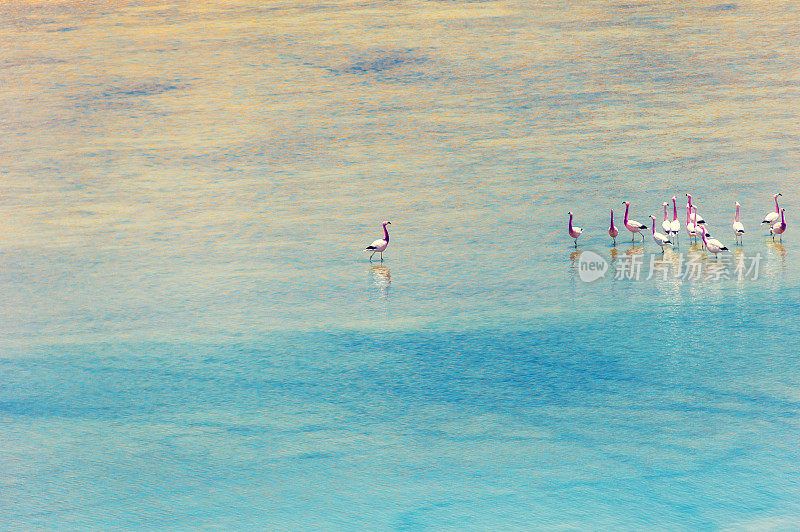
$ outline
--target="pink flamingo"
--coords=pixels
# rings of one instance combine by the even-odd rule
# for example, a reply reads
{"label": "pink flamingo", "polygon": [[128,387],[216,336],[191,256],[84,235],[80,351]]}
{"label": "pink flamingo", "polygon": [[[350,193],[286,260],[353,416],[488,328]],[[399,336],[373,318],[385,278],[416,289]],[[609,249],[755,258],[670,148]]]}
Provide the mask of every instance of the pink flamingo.
{"label": "pink flamingo", "polygon": [[[696,210],[693,210],[691,216],[691,221],[697,225],[706,224],[705,220],[701,216],[697,215]],[[692,199],[691,194],[686,193],[690,210],[694,209],[693,208]]]}
{"label": "pink flamingo", "polygon": [[635,234],[639,233],[644,242],[645,238],[640,232],[648,227],[644,225],[637,221],[628,219],[629,207],[629,202],[624,201],[626,208],[623,222],[625,226],[632,234],[632,238],[631,242],[633,242]]}
{"label": "pink flamingo", "polygon": [[777,198],[783,194],[778,193],[773,196],[775,204],[775,211],[767,213],[764,218],[761,224],[766,224],[772,226],[777,222],[780,217],[780,211]]}
{"label": "pink flamingo", "polygon": [[667,245],[671,246],[673,245],[669,238],[665,235],[656,231],[656,217],[653,215],[649,215],[652,220],[652,236],[654,240],[661,248],[663,254],[664,250],[664,246]]}
{"label": "pink flamingo", "polygon": [[609,236],[611,236],[613,240],[613,243],[616,247],[616,237],[618,236],[619,232],[617,228],[614,223],[614,217],[613,208],[611,211],[611,218],[610,225],[608,231]]}
{"label": "pink flamingo", "polygon": [[718,240],[714,239],[707,239],[708,234],[704,226],[698,226],[706,249],[714,254],[716,259],[717,254],[723,251],[730,251],[727,247]]}
{"label": "pink flamingo", "polygon": [[741,244],[740,240],[745,232],[744,226],[739,220],[739,210],[740,206],[739,202],[735,202],[735,217],[732,226],[736,239],[736,244]]}
{"label": "pink flamingo", "polygon": [[668,214],[667,209],[669,203],[665,202],[661,205],[663,205],[664,213],[664,217],[663,221],[661,225],[664,232],[668,237],[671,232],[671,223],[668,219]]}
{"label": "pink flamingo", "polygon": [[673,219],[671,223],[671,228],[670,232],[674,235],[677,240],[680,232],[680,221],[678,220],[678,216],[676,202],[676,198],[674,195],[671,200],[673,204]]}
{"label": "pink flamingo", "polygon": [[[697,222],[695,226],[695,231],[706,236],[711,237],[711,233],[706,230],[704,221],[700,222]],[[693,212],[695,219],[699,219],[702,220],[702,218],[698,216],[696,212],[697,210],[696,206],[693,206]],[[703,240],[703,244],[705,247],[705,240]]]}
{"label": "pink flamingo", "polygon": [[372,261],[372,258],[375,253],[380,253],[380,260],[383,261],[382,254],[388,246],[389,240],[389,236],[388,231],[386,226],[392,223],[388,221],[382,223],[384,234],[384,238],[382,239],[375,240],[371,245],[366,247],[365,250],[370,250],[372,252],[368,260]]}
{"label": "pink flamingo", "polygon": [[775,223],[772,227],[770,231],[772,235],[772,239],[774,242],[774,234],[781,235],[780,240],[782,243],[782,235],[785,231],[787,227],[785,220],[785,209],[781,209],[780,214],[781,218],[780,222]]}
{"label": "pink flamingo", "polygon": [[701,228],[707,236],[711,236],[700,223],[694,223],[690,221],[691,219],[690,212],[697,218],[696,211],[696,206],[691,206],[691,211],[688,203],[687,206],[687,221],[686,226],[687,232],[691,236],[695,237],[695,241],[697,236],[701,234]]}
{"label": "pink flamingo", "polygon": [[569,223],[568,230],[569,234],[575,241],[575,246],[577,249],[577,239],[581,234],[583,230],[582,228],[573,226],[573,213],[569,211]]}
{"label": "pink flamingo", "polygon": [[690,242],[697,237],[698,233],[696,224],[691,220],[691,214],[692,208],[688,202],[686,205],[686,231],[690,238]]}

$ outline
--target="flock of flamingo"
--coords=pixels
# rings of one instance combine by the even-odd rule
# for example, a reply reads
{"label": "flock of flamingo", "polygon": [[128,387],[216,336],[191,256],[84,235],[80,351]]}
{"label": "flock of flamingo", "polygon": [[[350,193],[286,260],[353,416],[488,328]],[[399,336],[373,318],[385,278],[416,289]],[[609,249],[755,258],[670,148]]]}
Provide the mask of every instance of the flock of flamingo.
{"label": "flock of flamingo", "polygon": [[[697,206],[692,204],[691,194],[687,194],[685,229],[691,241],[697,242],[698,237],[702,239],[703,246],[716,257],[719,252],[730,251],[724,244],[710,235],[706,228],[706,222],[704,218],[697,214]],[[668,202],[663,203],[664,213],[664,219],[661,225],[663,233],[656,230],[656,216],[650,215],[652,226],[651,235],[656,244],[660,246],[663,254],[665,245],[674,247],[677,243],[681,228],[675,196],[671,198],[673,209],[672,220],[668,220]],[[787,227],[785,219],[785,209],[779,208],[778,199],[782,194],[778,193],[774,195],[775,210],[766,214],[761,224],[768,226],[773,242],[777,234],[782,242],[782,235]],[[624,227],[631,232],[633,242],[637,234],[645,240],[643,232],[647,230],[648,226],[628,218],[630,203],[625,200],[625,212],[623,222]],[[745,232],[744,226],[739,217],[740,204],[736,202],[733,222],[731,226],[736,240],[736,244],[741,245],[743,236]],[[569,224],[568,228],[569,236],[574,239],[576,248],[578,239],[583,232],[582,228],[573,225],[573,213],[569,212]],[[615,245],[619,231],[614,222],[614,213],[612,209],[608,233]]]}
{"label": "flock of flamingo", "polygon": [[[686,194],[687,200],[686,208],[685,229],[691,242],[697,242],[698,238],[702,239],[703,247],[715,255],[729,250],[723,243],[716,239],[707,231],[705,219],[697,213],[697,206],[693,205],[691,194]],[[678,242],[681,226],[678,216],[676,197],[671,198],[673,209],[672,220],[669,220],[667,201],[663,203],[664,217],[661,226],[663,233],[656,230],[656,216],[650,215],[652,231],[651,235],[656,244],[660,246],[663,254],[665,245],[674,247]],[[785,219],[785,209],[779,208],[778,199],[782,194],[778,193],[773,196],[775,204],[775,210],[766,214],[761,224],[769,227],[773,242],[776,234],[781,238],[787,227]],[[648,226],[628,218],[630,202],[624,201],[625,209],[623,224],[626,229],[631,232],[631,243],[637,234],[645,241],[644,231],[648,230]],[[382,223],[384,237],[373,242],[364,249],[371,252],[369,258],[370,262],[377,252],[380,256],[380,260],[383,261],[382,253],[388,248],[389,238],[387,227],[392,222],[386,221]],[[745,229],[740,219],[740,204],[736,202],[732,228],[737,245],[741,245]],[[568,234],[574,239],[576,248],[583,229],[573,225],[573,213],[569,212]],[[619,230],[614,222],[614,212],[612,209],[608,233],[615,245]]]}

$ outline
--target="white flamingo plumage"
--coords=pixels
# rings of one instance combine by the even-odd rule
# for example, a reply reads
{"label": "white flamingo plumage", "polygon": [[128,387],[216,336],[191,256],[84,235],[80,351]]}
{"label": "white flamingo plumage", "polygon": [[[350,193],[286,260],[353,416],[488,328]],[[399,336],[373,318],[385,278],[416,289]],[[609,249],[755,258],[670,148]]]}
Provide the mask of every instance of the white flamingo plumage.
{"label": "white flamingo plumage", "polygon": [[706,248],[709,251],[716,257],[718,253],[725,251],[730,251],[727,247],[718,240],[711,238],[712,239],[707,238],[708,234],[704,226],[699,226],[699,231],[702,236],[703,241]]}
{"label": "white flamingo plumage", "polygon": [[671,232],[671,223],[668,218],[668,213],[667,211],[668,203],[664,201],[663,205],[664,213],[664,217],[663,221],[661,225],[663,230],[665,234],[669,236]]}
{"label": "white flamingo plumage", "polygon": [[652,220],[652,236],[654,240],[661,248],[663,254],[664,250],[664,246],[667,245],[672,246],[673,244],[669,238],[663,234],[655,231],[656,217],[653,215],[649,215]]}
{"label": "white flamingo plumage", "polygon": [[640,232],[648,227],[637,221],[628,219],[629,207],[629,202],[625,201],[622,203],[625,204],[626,208],[623,222],[625,226],[632,234],[632,241],[633,243],[635,234],[639,233],[643,241],[645,240],[644,235]]}
{"label": "white flamingo plumage", "polygon": [[734,221],[732,225],[732,228],[734,232],[737,244],[740,244],[740,240],[745,232],[745,230],[742,222],[739,221],[739,210],[740,206],[739,202],[735,202],[735,214]]}
{"label": "white flamingo plumage", "polygon": [[781,216],[777,198],[783,195],[780,193],[778,193],[773,196],[775,204],[775,211],[767,213],[763,219],[762,224],[766,224],[771,227],[776,223]]}
{"label": "white flamingo plumage", "polygon": [[383,261],[382,254],[388,246],[389,240],[389,236],[388,231],[386,226],[392,223],[388,221],[382,223],[384,234],[384,238],[376,240],[370,245],[364,249],[372,252],[369,258],[370,262],[375,253],[379,253],[381,262]]}
{"label": "white flamingo plumage", "polygon": [[687,202],[686,207],[686,229],[687,233],[691,239],[696,239],[699,234],[697,228],[698,226],[692,221],[691,216],[691,206]]}
{"label": "white flamingo plumage", "polygon": [[692,222],[693,222],[697,225],[701,225],[706,223],[702,216],[699,216],[696,211],[696,207],[692,203],[692,199],[691,194],[686,194],[689,207],[691,212],[690,217]]}
{"label": "white flamingo plumage", "polygon": [[673,219],[671,223],[670,233],[677,239],[679,235],[681,227],[680,222],[678,219],[677,207],[676,202],[676,198],[674,195],[671,199],[673,206]]}

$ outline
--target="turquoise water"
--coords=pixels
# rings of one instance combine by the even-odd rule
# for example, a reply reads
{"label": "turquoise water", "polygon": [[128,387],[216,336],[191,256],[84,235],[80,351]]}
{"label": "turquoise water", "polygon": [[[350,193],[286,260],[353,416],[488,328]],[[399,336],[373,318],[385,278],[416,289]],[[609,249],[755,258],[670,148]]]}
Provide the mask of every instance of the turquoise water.
{"label": "turquoise water", "polygon": [[[542,3],[536,7],[508,2],[274,3],[82,3],[22,2],[0,6],[1,152],[0,324],[0,528],[7,529],[690,529],[793,529],[800,520],[800,335],[800,260],[794,244],[794,211],[799,196],[797,7],[790,3]],[[632,245],[624,233],[613,250],[605,232],[608,210],[630,200],[634,218],[660,217],[662,202],[690,191],[713,234],[732,248],[733,202],[740,201],[747,235],[733,258],[764,257],[756,279],[581,280],[578,267],[588,250],[616,264],[632,256],[674,264],[683,255],[711,268],[715,260],[682,239],[678,250],[662,253],[652,242]],[[758,225],[778,190],[790,224],[782,244],[773,242]],[[392,238],[383,263],[369,263],[361,249],[380,236],[380,222],[389,219]],[[576,251],[565,231],[570,209],[585,232]]]}

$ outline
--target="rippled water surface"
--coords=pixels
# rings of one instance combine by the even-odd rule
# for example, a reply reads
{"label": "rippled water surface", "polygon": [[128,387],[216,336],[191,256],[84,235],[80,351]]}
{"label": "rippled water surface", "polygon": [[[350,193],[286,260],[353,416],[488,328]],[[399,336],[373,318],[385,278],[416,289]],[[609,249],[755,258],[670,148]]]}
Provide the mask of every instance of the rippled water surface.
{"label": "rippled water surface", "polygon": [[[0,528],[7,529],[670,529],[793,529],[800,520],[800,261],[795,238],[799,186],[800,10],[794,2],[204,2],[100,2],[13,1],[0,4],[0,312]],[[682,236],[677,250],[661,251],[652,241],[632,244],[626,230],[614,247],[605,232],[611,207],[621,228],[622,200],[631,201],[633,218],[646,223],[675,194],[682,206],[689,191],[713,234],[733,249],[732,205],[739,200],[747,234],[723,265],[761,257],[758,276],[615,279],[614,268],[632,260],[674,267],[689,258],[709,271],[719,262]],[[790,229],[775,244],[758,224],[779,191]],[[391,220],[391,241],[383,262],[369,263],[361,249],[379,236],[382,220]],[[589,251],[612,264],[605,278],[586,284],[580,275]],[[566,234],[567,210],[585,230],[577,250]]]}

